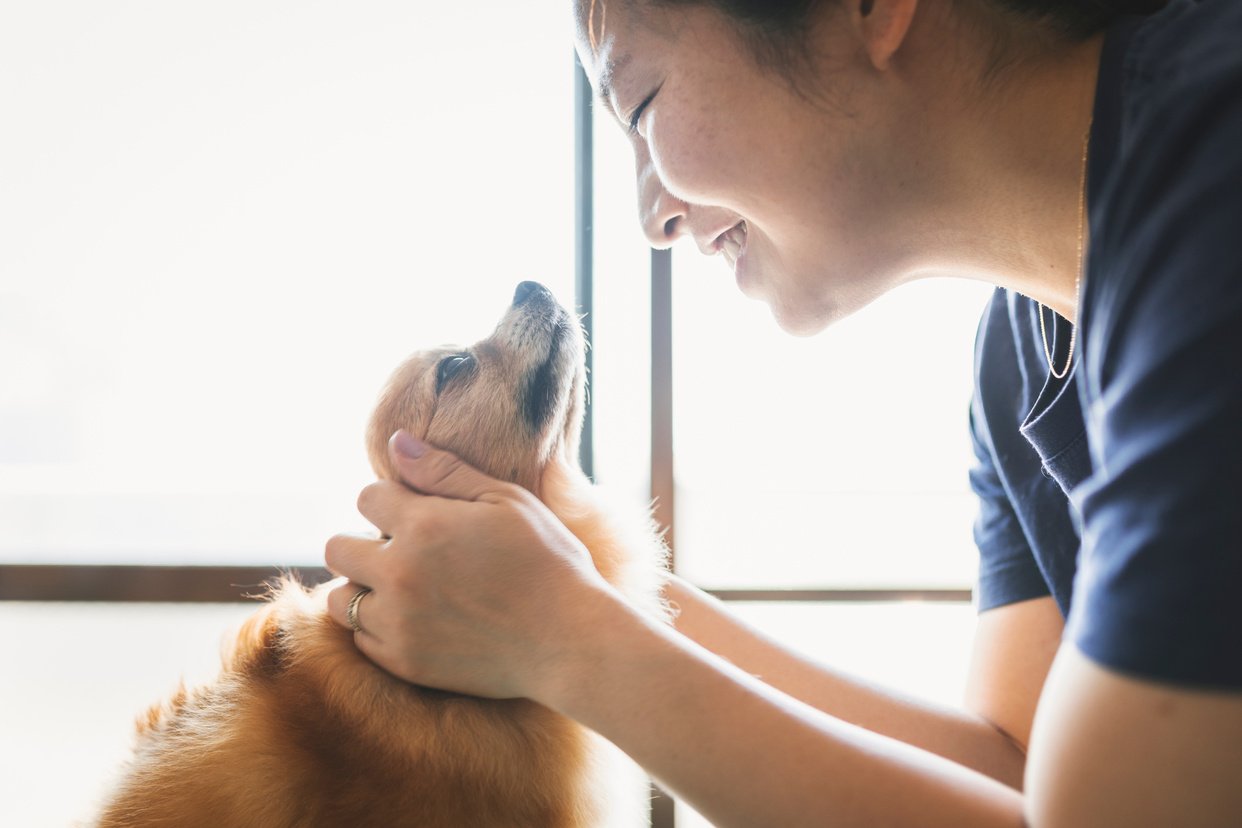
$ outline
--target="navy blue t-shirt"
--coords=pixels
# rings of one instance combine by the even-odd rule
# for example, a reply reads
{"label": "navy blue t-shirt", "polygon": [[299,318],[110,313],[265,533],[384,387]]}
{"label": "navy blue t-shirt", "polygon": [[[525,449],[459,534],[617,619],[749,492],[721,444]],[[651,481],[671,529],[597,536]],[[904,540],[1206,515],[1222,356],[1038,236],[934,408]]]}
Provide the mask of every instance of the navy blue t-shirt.
{"label": "navy blue t-shirt", "polygon": [[[1024,296],[999,288],[983,314],[976,342],[975,390],[970,419],[977,460],[969,478],[981,502],[974,534],[981,553],[977,597],[978,611],[1051,594],[1067,619],[1066,638],[1097,663],[1142,678],[1194,686],[1242,689],[1242,4],[1234,0],[1175,0],[1156,16],[1126,20],[1108,31],[1102,53],[1088,161],[1089,246],[1082,288],[1075,365],[1065,380],[1051,378],[1041,339],[1037,304]],[[1067,321],[1046,310],[1057,370],[1066,363],[1070,326]]]}

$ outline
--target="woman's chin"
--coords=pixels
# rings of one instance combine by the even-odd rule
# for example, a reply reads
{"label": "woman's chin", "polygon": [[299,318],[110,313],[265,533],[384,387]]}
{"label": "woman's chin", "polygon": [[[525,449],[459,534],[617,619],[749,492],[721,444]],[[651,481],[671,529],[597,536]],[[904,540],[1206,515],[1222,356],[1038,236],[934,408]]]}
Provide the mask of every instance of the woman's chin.
{"label": "woman's chin", "polygon": [[772,310],[772,314],[777,325],[784,331],[793,336],[801,338],[808,338],[818,334],[831,324],[831,320],[824,320],[808,316],[804,313],[786,314],[779,311],[774,307],[770,306]]}
{"label": "woman's chin", "polygon": [[791,296],[781,289],[781,285],[768,283],[762,278],[763,274],[754,261],[741,258],[735,263],[734,272],[738,289],[747,298],[767,304],[776,324],[784,331],[796,337],[812,337],[853,311],[847,305],[804,293]]}
{"label": "woman's chin", "polygon": [[777,326],[790,335],[801,338],[814,336],[826,328],[832,321],[812,312],[812,308],[799,306],[788,302],[781,301],[780,297],[764,297],[765,301]]}
{"label": "woman's chin", "polygon": [[738,259],[729,263],[733,271],[737,288],[745,297],[756,300],[761,300],[765,298],[756,270],[751,262],[744,255]]}
{"label": "woman's chin", "polygon": [[810,337],[816,335],[863,308],[869,301],[860,301],[860,297],[851,294],[824,296],[802,293],[791,296],[775,293],[765,298],[775,322],[783,331],[797,337]]}

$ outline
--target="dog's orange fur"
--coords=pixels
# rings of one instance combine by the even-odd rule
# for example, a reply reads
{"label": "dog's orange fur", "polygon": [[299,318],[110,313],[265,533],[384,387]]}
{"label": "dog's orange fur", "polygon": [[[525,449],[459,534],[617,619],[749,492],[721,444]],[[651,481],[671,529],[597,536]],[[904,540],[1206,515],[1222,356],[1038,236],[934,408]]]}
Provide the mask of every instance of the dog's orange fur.
{"label": "dog's orange fur", "polygon": [[[97,824],[101,828],[135,826],[529,826],[533,828],[644,824],[647,790],[641,773],[612,746],[573,722],[527,700],[483,700],[411,686],[381,671],[358,652],[349,633],[326,616],[326,586],[309,591],[286,579],[225,649],[220,677],[205,687],[181,690],[140,718],[134,758]],[[633,601],[664,618],[659,592],[664,549],[644,516],[628,522],[604,507],[576,463],[584,383],[581,332],[543,289],[509,309],[493,336],[470,349],[472,373],[435,392],[436,367],[454,348],[417,353],[399,368],[383,393],[368,430],[368,452],[377,475],[393,479],[386,439],[399,427],[453,452],[489,474],[516,482],[534,491],[587,547],[601,573]],[[553,368],[555,399],[546,422],[533,431],[523,419],[523,390],[537,365]]]}

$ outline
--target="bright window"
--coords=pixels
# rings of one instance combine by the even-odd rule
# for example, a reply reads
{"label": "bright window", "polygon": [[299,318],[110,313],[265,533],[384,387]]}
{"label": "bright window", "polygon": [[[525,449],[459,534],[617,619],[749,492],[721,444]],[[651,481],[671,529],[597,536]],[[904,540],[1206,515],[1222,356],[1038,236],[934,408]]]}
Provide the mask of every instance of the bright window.
{"label": "bright window", "polygon": [[742,297],[724,260],[703,258],[696,248],[682,244],[673,259],[674,406],[678,561],[685,576],[710,587],[969,588],[978,558],[970,532],[976,506],[966,476],[972,457],[967,427],[974,333],[991,286],[963,280],[934,279],[903,286],[813,338],[795,338],[778,329],[765,305]]}
{"label": "bright window", "polygon": [[257,4],[251,2],[102,4],[56,0],[6,4],[0,14],[0,234],[0,562],[317,563],[330,533],[363,527],[353,508],[356,492],[371,478],[361,437],[381,383],[407,352],[423,346],[479,338],[495,324],[520,279],[537,278],[572,303],[572,57],[568,12],[558,4],[471,3]]}
{"label": "bright window", "polygon": [[[566,302],[573,302],[572,61],[568,12],[558,4],[476,3],[108,3],[52,0],[0,5],[0,486],[0,563],[182,563],[319,564],[329,535],[366,526],[353,507],[358,490],[372,478],[364,455],[363,429],[382,382],[407,352],[428,345],[479,338],[493,327],[521,279],[542,280]],[[82,819],[129,747],[134,716],[170,692],[183,671],[191,681],[212,675],[221,636],[251,609],[245,605],[0,604],[0,824],[50,828]]]}

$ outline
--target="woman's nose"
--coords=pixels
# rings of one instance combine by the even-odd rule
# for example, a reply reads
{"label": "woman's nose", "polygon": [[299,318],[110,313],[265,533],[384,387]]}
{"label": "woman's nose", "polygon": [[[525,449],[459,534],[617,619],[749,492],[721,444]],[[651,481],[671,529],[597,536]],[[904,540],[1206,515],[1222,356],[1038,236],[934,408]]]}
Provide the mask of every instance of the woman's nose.
{"label": "woman's nose", "polygon": [[651,246],[657,249],[667,249],[682,235],[686,232],[685,221],[688,207],[685,202],[667,192],[645,147],[640,147],[636,153],[638,203],[640,222]]}

